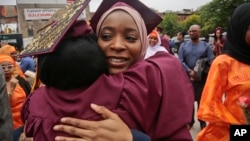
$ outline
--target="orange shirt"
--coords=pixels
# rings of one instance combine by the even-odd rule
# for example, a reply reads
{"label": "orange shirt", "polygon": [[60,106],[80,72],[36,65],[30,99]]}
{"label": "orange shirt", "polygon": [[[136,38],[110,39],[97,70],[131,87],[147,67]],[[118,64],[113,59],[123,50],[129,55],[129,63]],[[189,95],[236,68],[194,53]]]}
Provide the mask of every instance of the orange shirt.
{"label": "orange shirt", "polygon": [[219,55],[213,62],[210,69],[205,86],[203,90],[202,97],[200,102],[200,106],[197,113],[198,119],[204,120],[209,124],[198,134],[197,141],[229,141],[229,124],[246,124],[243,112],[241,108],[238,103],[239,97],[244,95],[246,96],[250,96],[250,65],[244,64],[231,57],[227,55]]}
{"label": "orange shirt", "polygon": [[12,96],[10,96],[11,112],[12,110],[13,125],[14,129],[15,129],[23,125],[24,125],[21,119],[21,110],[24,102],[26,98],[26,95],[24,91],[19,84],[17,84],[13,92]]}

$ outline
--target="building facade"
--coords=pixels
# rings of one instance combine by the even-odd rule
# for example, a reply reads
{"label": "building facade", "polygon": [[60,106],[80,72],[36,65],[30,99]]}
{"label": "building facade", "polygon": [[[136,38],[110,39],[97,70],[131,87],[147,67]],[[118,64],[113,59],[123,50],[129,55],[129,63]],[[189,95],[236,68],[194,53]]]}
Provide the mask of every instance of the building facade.
{"label": "building facade", "polygon": [[187,17],[195,13],[194,12],[192,9],[184,9],[181,11],[177,11],[176,13],[178,17],[178,20],[181,22],[187,19]]}
{"label": "building facade", "polygon": [[[22,33],[23,37],[24,38],[28,38],[33,36],[37,34],[37,31],[48,24],[49,24],[48,21],[55,12],[61,8],[63,8],[68,4],[69,4],[75,1],[73,0],[17,0],[17,4],[18,22],[19,22],[18,26],[19,31],[18,32]],[[88,19],[90,18],[90,12],[89,7],[87,7],[81,16],[83,16],[83,18]]]}

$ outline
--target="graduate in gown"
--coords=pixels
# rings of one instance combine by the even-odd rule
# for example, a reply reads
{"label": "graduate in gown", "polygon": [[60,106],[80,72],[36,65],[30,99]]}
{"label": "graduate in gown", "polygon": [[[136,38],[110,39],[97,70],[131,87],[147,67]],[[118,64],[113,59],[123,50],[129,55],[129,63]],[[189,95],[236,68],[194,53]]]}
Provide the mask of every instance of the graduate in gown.
{"label": "graduate in gown", "polygon": [[[98,43],[108,59],[109,71],[110,74],[103,74],[92,84],[88,87],[67,91],[57,90],[50,87],[45,87],[35,90],[33,95],[28,99],[22,115],[27,122],[26,133],[29,136],[39,133],[41,138],[46,135],[54,140],[55,135],[64,136],[71,136],[63,132],[56,132],[51,129],[55,124],[61,124],[60,118],[65,116],[91,120],[102,120],[103,118],[92,110],[89,106],[92,103],[103,105],[121,117],[122,120],[131,128],[139,130],[150,136],[153,141],[160,140],[192,140],[187,125],[192,115],[193,103],[193,91],[192,86],[179,60],[173,56],[165,52],[159,52],[145,61],[144,58],[147,47],[147,29],[141,14],[127,4],[132,2],[124,0],[127,3],[116,3],[116,1],[104,1],[104,4],[112,4],[110,9],[101,9],[107,11],[103,16],[98,18],[98,24],[96,27],[92,25],[98,37]],[[126,38],[128,47],[131,51],[131,44],[135,45],[133,57],[124,57],[112,56],[110,50],[109,41],[113,40],[105,31],[110,32],[111,29],[116,32],[117,22],[111,22],[115,23],[109,27],[107,23],[110,23],[111,17],[115,17],[122,13],[124,20],[115,20],[121,23],[128,23],[131,28],[124,28],[128,32],[130,36]],[[112,50],[121,50],[117,52],[127,52],[126,49],[120,49],[122,46],[112,46]],[[65,78],[60,78],[62,85]],[[56,78],[50,77],[52,82]],[[138,1],[133,1],[133,3],[141,3]],[[121,27],[123,31],[124,24]],[[114,34],[119,36],[120,34]]]}

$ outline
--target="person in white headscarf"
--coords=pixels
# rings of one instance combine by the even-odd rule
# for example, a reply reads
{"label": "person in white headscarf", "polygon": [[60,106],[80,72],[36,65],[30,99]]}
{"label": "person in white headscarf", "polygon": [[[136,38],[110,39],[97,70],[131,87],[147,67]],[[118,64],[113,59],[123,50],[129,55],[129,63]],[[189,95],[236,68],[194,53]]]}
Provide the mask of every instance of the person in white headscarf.
{"label": "person in white headscarf", "polygon": [[156,52],[161,51],[168,52],[165,47],[164,47],[160,45],[161,43],[161,41],[160,36],[156,30],[154,30],[148,35],[148,39],[149,45],[146,52],[145,59],[146,59],[154,55]]}

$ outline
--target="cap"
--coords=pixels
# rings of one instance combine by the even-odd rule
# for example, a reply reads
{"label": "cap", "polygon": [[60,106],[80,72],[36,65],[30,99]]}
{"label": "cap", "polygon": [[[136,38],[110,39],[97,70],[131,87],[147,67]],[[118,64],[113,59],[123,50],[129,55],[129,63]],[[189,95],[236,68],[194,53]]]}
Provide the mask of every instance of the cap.
{"label": "cap", "polygon": [[138,0],[103,0],[99,7],[93,16],[90,21],[90,23],[94,31],[96,31],[96,28],[99,20],[104,12],[105,12],[110,8],[116,3],[119,2],[123,2],[127,4],[135,9],[139,12],[143,19],[146,25],[147,31],[147,33],[150,33],[162,20],[162,18],[157,14],[141,2]]}
{"label": "cap", "polygon": [[[69,5],[67,5],[63,8],[54,13],[53,16],[49,19],[48,24],[38,31],[38,32],[33,38],[31,42],[20,52],[20,56],[34,56],[53,52],[59,43],[65,36],[65,35],[73,25],[75,25],[78,18],[84,9],[87,7],[90,0],[76,0],[75,2]],[[79,23],[76,24],[79,25]]]}

